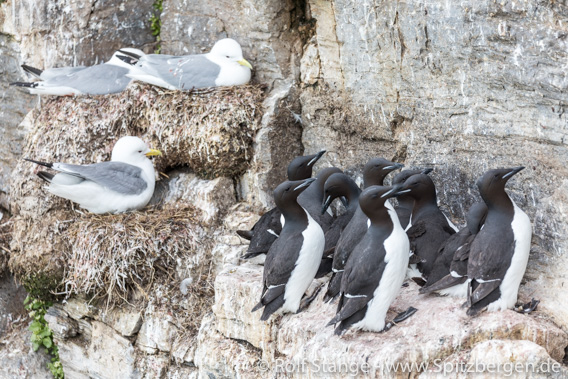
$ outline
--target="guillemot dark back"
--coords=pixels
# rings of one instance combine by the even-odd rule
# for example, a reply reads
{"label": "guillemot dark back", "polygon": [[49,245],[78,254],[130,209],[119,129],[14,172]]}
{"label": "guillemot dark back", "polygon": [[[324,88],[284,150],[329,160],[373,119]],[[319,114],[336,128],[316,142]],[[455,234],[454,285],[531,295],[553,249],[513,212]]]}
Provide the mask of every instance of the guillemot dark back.
{"label": "guillemot dark back", "polygon": [[401,227],[395,212],[384,205],[387,199],[395,195],[399,187],[371,186],[363,191],[360,197],[360,207],[372,222],[360,243],[356,246],[346,262],[340,289],[340,294],[336,316],[330,321],[328,325],[340,323],[335,330],[335,334],[342,334],[345,329],[350,328],[378,332],[385,328],[385,320],[387,311],[399,292],[405,277],[408,264],[409,241],[407,235]]}
{"label": "guillemot dark back", "polygon": [[314,278],[323,254],[324,242],[324,234],[320,226],[312,218],[307,211],[298,204],[297,198],[315,179],[310,178],[302,181],[287,181],[279,185],[274,192],[274,199],[277,206],[282,213],[286,221],[279,238],[272,245],[269,250],[264,264],[263,289],[260,302],[252,310],[253,312],[263,307],[265,308],[260,320],[266,320],[278,310],[282,313],[298,311],[302,296]]}
{"label": "guillemot dark back", "polygon": [[414,257],[411,257],[411,266],[409,272],[409,276],[418,282],[427,281],[434,266],[434,263],[438,255],[439,249],[444,241],[457,231],[438,207],[435,185],[430,177],[425,174],[418,174],[412,176],[405,181],[399,193],[406,194],[414,199],[414,205],[410,221],[407,227],[407,233],[409,237],[411,249]]}
{"label": "guillemot dark back", "polygon": [[[328,286],[324,299],[324,301],[328,301],[334,298],[339,293],[342,274],[345,263],[354,247],[358,244],[367,231],[368,225],[368,217],[363,212],[358,204],[354,214],[337,242],[334,254],[332,268],[333,274]],[[382,185],[385,177],[391,172],[404,166],[401,164],[389,161],[383,158],[373,158],[367,162],[363,169],[363,174],[364,186]],[[386,202],[387,207],[392,207],[390,203]]]}
{"label": "guillemot dark back", "polygon": [[462,228],[456,233],[449,237],[442,245],[439,252],[432,271],[424,287],[419,290],[420,293],[425,294],[437,291],[442,295],[448,295],[460,297],[467,297],[467,267],[469,255],[469,251],[474,238],[481,228],[485,220],[487,213],[487,207],[484,202],[478,202],[471,206],[466,216],[466,226]]}
{"label": "guillemot dark back", "polygon": [[341,234],[353,216],[359,204],[359,197],[361,190],[351,178],[343,173],[333,173],[326,181],[324,187],[324,200],[321,213],[324,214],[335,199],[338,198],[342,201],[346,209],[344,213],[338,216],[334,221],[330,227],[325,233],[325,238],[324,257],[315,278],[322,277],[332,271],[333,257],[330,257],[334,251]]}
{"label": "guillemot dark back", "polygon": [[[394,207],[402,227],[405,229],[409,223],[414,203],[414,199],[406,194],[402,194],[396,198],[397,202],[397,206]],[[394,177],[392,183],[394,185],[398,184],[402,184],[410,177],[417,174],[426,174],[430,173],[434,169],[430,168],[425,169],[403,170]]]}
{"label": "guillemot dark back", "polygon": [[514,307],[517,300],[518,289],[526,268],[529,256],[532,231],[532,227],[528,216],[514,203],[505,190],[505,183],[525,167],[490,170],[483,174],[476,182],[483,200],[486,204],[488,209],[484,225],[475,237],[471,245],[467,270],[468,284],[468,315],[473,316],[486,308],[490,311],[502,310]]}
{"label": "guillemot dark back", "polygon": [[[246,254],[241,257],[244,259],[249,259],[261,254],[265,254],[281,232],[282,227],[281,222],[281,214],[276,206],[267,212],[258,220],[250,231],[237,231],[237,234],[246,239],[250,240],[249,246]],[[288,166],[287,171],[288,180],[292,181],[303,180],[311,177],[314,164],[321,158],[326,151],[324,150],[315,154],[297,157],[292,160]]]}
{"label": "guillemot dark back", "polygon": [[359,198],[361,190],[354,181],[350,177],[343,173],[333,173],[326,181],[324,188],[324,201],[321,213],[325,213],[333,201],[338,197],[342,202],[346,209],[345,213],[341,214],[333,223],[331,227],[326,234],[326,246],[323,253],[332,253],[336,245],[341,233],[345,228],[353,216],[358,206]]}
{"label": "guillemot dark back", "polygon": [[319,223],[325,233],[330,227],[334,219],[330,213],[326,212],[322,214],[321,211],[321,207],[324,200],[324,189],[325,183],[332,174],[343,172],[338,168],[334,167],[328,167],[320,170],[316,175],[316,179],[298,198],[298,202],[312,217],[315,221]]}

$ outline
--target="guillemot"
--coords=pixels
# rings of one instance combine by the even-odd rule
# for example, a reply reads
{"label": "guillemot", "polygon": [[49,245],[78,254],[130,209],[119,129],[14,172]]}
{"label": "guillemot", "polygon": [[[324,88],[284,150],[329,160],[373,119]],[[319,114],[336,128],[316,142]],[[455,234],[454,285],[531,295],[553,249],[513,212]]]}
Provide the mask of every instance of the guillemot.
{"label": "guillemot", "polygon": [[425,174],[418,174],[412,176],[405,181],[398,194],[406,194],[414,199],[414,204],[409,224],[406,230],[410,241],[411,251],[414,255],[411,259],[411,263],[408,276],[418,282],[426,281],[432,271],[439,249],[443,242],[456,232],[456,231],[450,224],[447,218],[438,207],[435,186],[431,178]]}
{"label": "guillemot", "polygon": [[342,334],[344,330],[348,328],[379,332],[385,328],[385,320],[387,311],[399,292],[405,277],[409,256],[409,240],[399,222],[395,211],[386,207],[385,201],[396,194],[398,187],[371,186],[363,191],[360,197],[360,204],[362,211],[371,219],[371,224],[360,243],[356,246],[347,261],[341,282],[340,295],[336,316],[330,321],[328,325],[340,323],[335,330],[335,334]]}
{"label": "guillemot", "polygon": [[[249,259],[261,254],[265,254],[281,232],[282,227],[281,220],[281,214],[276,206],[264,214],[260,218],[255,224],[252,229],[248,231],[238,230],[237,234],[246,239],[250,240],[249,246],[246,254],[241,257],[244,259]],[[311,177],[314,164],[321,158],[326,151],[324,150],[315,154],[296,157],[290,162],[287,168],[287,174],[288,180],[292,181],[303,180]]]}
{"label": "guillemot", "polygon": [[[332,270],[333,274],[329,283],[327,291],[323,301],[328,301],[334,298],[339,292],[344,267],[348,257],[353,249],[360,241],[367,231],[369,218],[364,213],[358,204],[355,212],[350,221],[341,234],[336,246],[333,258]],[[404,166],[401,164],[389,161],[383,158],[373,158],[365,164],[363,171],[364,188],[375,185],[383,186],[384,178],[391,172]],[[392,207],[388,201],[384,203],[386,207]]]}
{"label": "guillemot", "polygon": [[473,316],[486,308],[490,311],[502,310],[514,307],[517,299],[518,289],[526,268],[529,256],[532,231],[530,219],[514,202],[506,192],[504,187],[508,180],[525,167],[510,168],[490,170],[483,174],[476,182],[482,198],[488,207],[486,220],[482,228],[473,240],[470,250],[467,270],[468,284],[468,315]]}
{"label": "guillemot", "polygon": [[314,278],[319,266],[322,257],[324,246],[324,233],[319,225],[302,206],[298,205],[297,198],[315,179],[310,178],[302,181],[287,181],[279,185],[274,192],[274,200],[286,221],[279,236],[269,249],[264,265],[263,288],[260,302],[252,310],[253,312],[264,307],[261,320],[267,320],[274,312],[284,313],[297,312],[303,295]]}
{"label": "guillemot", "polygon": [[[396,198],[398,204],[394,207],[402,227],[403,227],[405,230],[409,223],[414,203],[414,199],[406,194],[402,194]],[[398,184],[402,184],[410,177],[417,174],[426,174],[430,173],[434,169],[430,168],[425,169],[405,170],[400,172],[393,178],[392,183],[394,185]]]}
{"label": "guillemot", "polygon": [[337,198],[341,200],[346,209],[346,211],[335,219],[329,228],[325,233],[325,238],[324,257],[317,274],[316,278],[322,277],[332,271],[333,258],[332,256],[341,234],[353,216],[359,204],[359,197],[361,190],[353,180],[348,176],[342,173],[333,173],[326,181],[324,187],[324,201],[321,212],[323,214],[327,211],[332,202]]}
{"label": "guillemot", "polygon": [[478,202],[471,206],[466,216],[466,226],[448,238],[442,245],[438,253],[438,257],[434,263],[434,267],[424,287],[419,290],[420,293],[425,294],[433,292],[437,292],[443,295],[450,295],[458,297],[467,297],[467,266],[471,244],[476,235],[484,224],[487,213],[487,207],[484,202]]}

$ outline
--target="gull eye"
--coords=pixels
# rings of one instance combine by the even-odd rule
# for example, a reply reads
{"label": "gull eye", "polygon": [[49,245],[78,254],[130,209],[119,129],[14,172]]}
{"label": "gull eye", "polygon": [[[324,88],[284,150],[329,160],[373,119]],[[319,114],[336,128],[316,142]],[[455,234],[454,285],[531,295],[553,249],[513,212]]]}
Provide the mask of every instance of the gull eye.
{"label": "gull eye", "polygon": [[140,153],[142,153],[142,150],[137,151]]}
{"label": "gull eye", "polygon": [[230,58],[230,56],[226,56],[226,58]]}

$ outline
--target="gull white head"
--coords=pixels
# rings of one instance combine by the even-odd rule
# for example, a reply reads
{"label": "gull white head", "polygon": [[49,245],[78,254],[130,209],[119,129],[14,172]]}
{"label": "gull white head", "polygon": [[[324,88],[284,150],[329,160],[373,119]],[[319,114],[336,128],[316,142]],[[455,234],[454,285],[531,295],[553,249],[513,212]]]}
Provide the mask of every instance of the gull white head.
{"label": "gull white head", "polygon": [[236,41],[229,38],[225,38],[217,41],[211,50],[210,54],[219,59],[226,59],[235,62],[252,70],[252,65],[248,61],[243,58],[242,51],[240,44]]}
{"label": "gull white head", "polygon": [[[138,61],[137,59],[127,56],[119,51],[116,51],[112,56],[110,60],[104,63],[125,68],[131,68],[132,64],[123,60],[124,59],[128,59],[132,62]],[[121,51],[127,52],[140,57],[147,55],[142,51],[135,48],[122,48]],[[122,59],[118,58],[118,54],[124,58]]]}
{"label": "gull white head", "polygon": [[118,140],[115,145],[112,152],[111,161],[118,161],[138,166],[145,161],[149,161],[148,157],[152,156],[163,155],[159,150],[151,149],[140,138],[133,136],[125,136]]}

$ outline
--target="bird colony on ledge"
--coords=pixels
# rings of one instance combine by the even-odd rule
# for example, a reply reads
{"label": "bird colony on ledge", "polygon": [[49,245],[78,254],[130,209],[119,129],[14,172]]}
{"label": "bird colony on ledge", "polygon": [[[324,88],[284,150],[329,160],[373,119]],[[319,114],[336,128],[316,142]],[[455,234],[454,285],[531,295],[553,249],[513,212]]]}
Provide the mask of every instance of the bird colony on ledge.
{"label": "bird colony on ledge", "polygon": [[[506,193],[505,184],[524,167],[488,170],[476,182],[483,202],[473,204],[468,212],[466,227],[459,229],[439,210],[434,182],[428,175],[432,169],[404,170],[394,177],[391,186],[384,186],[385,176],[404,165],[381,158],[370,159],[363,169],[363,190],[348,176],[335,167],[321,169],[315,178],[311,178],[313,164],[323,155],[323,151],[317,154],[295,158],[288,167],[288,179],[274,190],[275,208],[264,214],[250,231],[237,231],[240,236],[251,241],[245,259],[266,253],[261,300],[251,311],[263,310],[260,320],[268,320],[272,314],[294,313],[302,310],[318,293],[301,303],[302,298],[314,278],[332,274],[324,297],[325,302],[337,302],[336,315],[327,324],[336,326],[335,333],[340,335],[348,329],[381,332],[413,315],[418,310],[412,307],[396,316],[393,323],[386,323],[387,312],[407,278],[422,286],[419,293],[426,294],[434,292],[455,297],[467,307],[467,315],[474,316],[483,310],[496,311],[515,308],[519,286],[528,262],[532,229],[529,218]],[[345,211],[335,219],[329,212],[329,206],[336,198],[344,204]],[[534,301],[517,309],[527,313],[535,309],[539,301]],[[398,205],[394,208],[390,201],[397,197]]]}
{"label": "bird colony on ledge", "polygon": [[[268,320],[272,314],[295,313],[306,307],[316,294],[302,302],[305,293],[314,279],[331,274],[323,301],[337,303],[336,315],[327,324],[336,326],[335,333],[340,335],[348,329],[378,332],[387,330],[394,324],[385,322],[387,311],[408,278],[422,286],[420,292],[454,296],[467,307],[467,315],[474,316],[483,310],[497,311],[515,307],[518,290],[528,262],[532,229],[528,216],[514,203],[505,190],[505,184],[524,167],[489,170],[481,175],[476,183],[483,202],[474,204],[467,212],[465,228],[457,229],[438,207],[435,185],[428,175],[432,170],[428,168],[401,171],[392,179],[392,187],[382,183],[389,173],[404,167],[380,157],[369,160],[363,168],[363,190],[337,167],[324,168],[312,179],[312,168],[325,152],[299,157],[289,163],[286,180],[274,189],[275,208],[264,214],[251,230],[236,232],[250,242],[244,260],[266,253],[261,300],[251,311],[262,310],[261,320]],[[41,70],[23,64],[23,70],[39,81],[11,83],[34,94],[57,95],[104,95],[123,91],[133,79],[171,90],[181,90],[246,84],[250,81],[252,66],[242,57],[241,45],[227,37],[217,42],[208,54],[180,56],[145,54],[138,49],[124,48],[117,51],[108,62],[90,67],[66,67]],[[148,157],[162,154],[158,150],[150,149],[140,138],[128,136],[117,141],[112,152],[111,161],[84,165],[30,161],[57,171],[56,175],[43,171],[38,172],[39,177],[49,183],[47,189],[50,193],[70,200],[93,213],[120,213],[145,208],[153,195],[155,183],[154,167]],[[329,207],[338,198],[346,209],[335,217]],[[394,318],[395,324],[413,315],[417,310],[411,307]],[[535,310],[538,300],[518,308],[522,313]],[[397,207],[391,204],[391,199],[397,199]]]}

